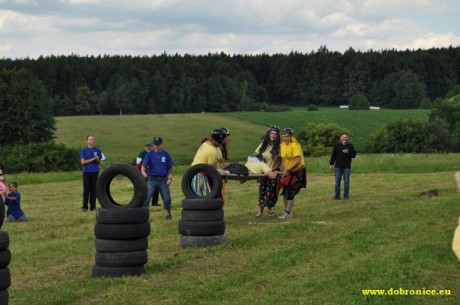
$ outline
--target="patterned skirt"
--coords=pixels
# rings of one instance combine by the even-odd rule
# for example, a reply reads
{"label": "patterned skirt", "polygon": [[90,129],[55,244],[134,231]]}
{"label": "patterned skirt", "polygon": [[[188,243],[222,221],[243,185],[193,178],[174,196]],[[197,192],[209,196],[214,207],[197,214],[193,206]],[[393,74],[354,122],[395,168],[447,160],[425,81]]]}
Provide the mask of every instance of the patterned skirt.
{"label": "patterned skirt", "polygon": [[305,167],[294,172],[291,172],[291,178],[289,183],[287,186],[283,187],[283,191],[282,194],[286,200],[293,200],[296,195],[300,192],[301,188],[306,188],[307,180],[307,176]]}

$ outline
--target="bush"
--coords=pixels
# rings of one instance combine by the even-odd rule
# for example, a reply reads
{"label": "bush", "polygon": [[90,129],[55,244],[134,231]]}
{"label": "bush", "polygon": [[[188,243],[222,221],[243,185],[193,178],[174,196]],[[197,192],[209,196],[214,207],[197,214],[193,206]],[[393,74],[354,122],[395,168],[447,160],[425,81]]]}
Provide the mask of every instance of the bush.
{"label": "bush", "polygon": [[319,156],[326,155],[330,154],[335,143],[339,142],[340,134],[345,132],[351,135],[351,134],[348,130],[337,125],[331,123],[327,124],[321,123],[309,123],[306,127],[304,132],[299,133],[298,139],[302,146],[305,155],[314,157]]}
{"label": "bush", "polygon": [[433,109],[430,114],[429,121],[429,127],[432,134],[436,136],[435,141],[437,150],[447,152],[460,152],[460,95],[458,95],[447,99],[436,102]]}
{"label": "bush", "polygon": [[53,141],[48,142],[36,143],[32,143],[25,145],[20,145],[2,146],[0,153],[0,159],[5,168],[4,172],[8,173],[27,172],[49,172],[74,171],[80,169],[79,152],[77,149],[71,149],[67,148],[62,144],[57,144]]}
{"label": "bush", "polygon": [[422,109],[429,109],[433,108],[433,104],[429,98],[428,97],[424,97],[426,98],[423,98],[420,104],[419,108]]}
{"label": "bush", "polygon": [[313,104],[310,104],[307,109],[307,111],[317,111],[319,110],[317,106]]}
{"label": "bush", "polygon": [[434,134],[430,132],[430,128],[428,122],[409,120],[399,120],[382,126],[377,132],[370,136],[366,144],[365,151],[371,153],[430,153],[436,151],[435,139]]}
{"label": "bush", "polygon": [[369,110],[370,104],[367,97],[365,95],[361,94],[356,94],[350,99],[349,104],[349,110]]}

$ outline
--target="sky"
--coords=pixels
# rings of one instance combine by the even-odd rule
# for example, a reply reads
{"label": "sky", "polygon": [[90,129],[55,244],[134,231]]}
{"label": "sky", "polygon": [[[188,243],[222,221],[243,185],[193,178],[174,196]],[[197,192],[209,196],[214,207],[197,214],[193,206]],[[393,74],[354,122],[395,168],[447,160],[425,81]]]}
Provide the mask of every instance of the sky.
{"label": "sky", "polygon": [[349,48],[362,51],[395,49],[402,50],[426,49],[437,47],[460,46],[460,0],[454,0],[305,0],[150,0],[0,0],[0,58],[17,59],[76,54],[81,56],[116,55],[149,56],[163,54],[198,55],[223,52],[229,54],[286,54],[291,52],[310,53],[325,45],[328,50],[344,53]]}

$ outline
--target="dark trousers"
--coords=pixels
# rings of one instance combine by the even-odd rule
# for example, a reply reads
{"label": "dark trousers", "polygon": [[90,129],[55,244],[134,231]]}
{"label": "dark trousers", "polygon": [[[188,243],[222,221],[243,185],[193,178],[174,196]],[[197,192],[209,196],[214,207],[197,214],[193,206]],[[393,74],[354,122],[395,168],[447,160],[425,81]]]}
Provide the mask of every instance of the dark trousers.
{"label": "dark trousers", "polygon": [[83,175],[83,203],[82,207],[87,209],[88,207],[88,200],[89,198],[90,209],[94,209],[96,206],[96,185],[98,177],[98,172],[84,172]]}

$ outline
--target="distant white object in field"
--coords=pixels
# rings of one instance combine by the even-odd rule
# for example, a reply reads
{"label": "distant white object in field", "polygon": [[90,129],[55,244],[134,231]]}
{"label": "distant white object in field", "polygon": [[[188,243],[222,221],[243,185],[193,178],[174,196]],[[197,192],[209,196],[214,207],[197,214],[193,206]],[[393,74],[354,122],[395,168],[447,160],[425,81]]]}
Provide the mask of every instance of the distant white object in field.
{"label": "distant white object in field", "polygon": [[340,105],[340,109],[346,109],[350,107],[347,105]]}
{"label": "distant white object in field", "polygon": [[368,107],[371,109],[369,110],[380,110],[380,107],[372,106]]}

